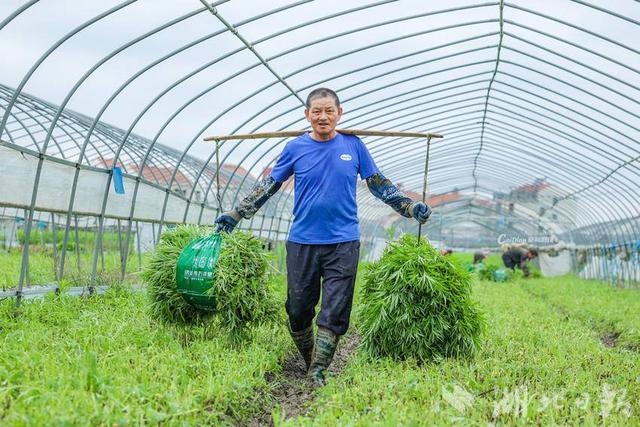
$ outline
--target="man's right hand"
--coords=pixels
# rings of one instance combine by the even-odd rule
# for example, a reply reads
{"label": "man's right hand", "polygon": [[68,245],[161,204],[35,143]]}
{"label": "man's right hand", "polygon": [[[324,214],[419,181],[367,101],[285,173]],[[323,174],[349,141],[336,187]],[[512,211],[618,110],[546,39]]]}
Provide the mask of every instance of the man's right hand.
{"label": "man's right hand", "polygon": [[215,220],[215,224],[217,224],[216,232],[223,232],[231,233],[240,220],[241,218],[240,214],[234,209],[230,211],[224,212]]}
{"label": "man's right hand", "polygon": [[414,202],[412,210],[413,216],[420,224],[424,224],[427,220],[431,214],[431,210],[429,206],[422,202]]}

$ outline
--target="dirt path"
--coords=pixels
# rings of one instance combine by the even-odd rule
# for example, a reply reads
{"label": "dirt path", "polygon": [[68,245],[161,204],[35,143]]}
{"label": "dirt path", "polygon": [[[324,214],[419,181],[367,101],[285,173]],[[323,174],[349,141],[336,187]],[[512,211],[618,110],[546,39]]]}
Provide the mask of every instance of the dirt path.
{"label": "dirt path", "polygon": [[618,338],[621,334],[618,332],[612,332],[607,334],[603,334],[600,338],[603,345],[610,348],[616,347]]}
{"label": "dirt path", "polygon": [[[315,397],[315,391],[307,379],[305,365],[298,352],[289,354],[284,361],[281,374],[267,373],[266,377],[269,384],[271,400],[276,403],[268,406],[262,414],[259,414],[245,425],[252,427],[261,426],[273,426],[271,413],[275,408],[280,407],[283,418],[293,418],[306,413],[308,405]],[[356,350],[361,340],[360,335],[353,329],[349,334],[341,339],[332,363],[329,369],[329,381],[343,370],[350,357]]]}

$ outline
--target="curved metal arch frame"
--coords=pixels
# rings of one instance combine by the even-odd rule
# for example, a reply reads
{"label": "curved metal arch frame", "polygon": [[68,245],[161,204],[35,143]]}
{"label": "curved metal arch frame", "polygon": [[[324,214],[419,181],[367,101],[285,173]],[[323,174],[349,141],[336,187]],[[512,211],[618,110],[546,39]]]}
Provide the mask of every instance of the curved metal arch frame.
{"label": "curved metal arch frame", "polygon": [[[513,92],[508,93],[497,88],[498,83],[502,84],[511,89],[509,90],[516,90],[521,89],[500,80],[496,80],[494,85],[494,79],[503,75],[518,79],[525,81],[526,79],[503,71],[498,69],[499,64],[509,64],[514,65],[523,69],[529,68],[529,71],[536,71],[525,65],[516,63],[512,61],[501,59],[499,53],[501,49],[508,51],[515,52],[532,59],[542,61],[542,62],[555,67],[555,69],[570,73],[577,77],[598,85],[614,93],[615,95],[624,97],[634,105],[638,105],[637,101],[629,96],[604,85],[599,81],[572,71],[544,60],[544,59],[528,52],[523,51],[519,49],[510,47],[507,43],[503,45],[502,41],[502,37],[510,37],[521,42],[525,42],[527,46],[531,46],[539,49],[549,54],[558,56],[572,63],[585,67],[593,72],[601,75],[605,78],[610,78],[630,87],[636,90],[640,90],[638,86],[634,85],[616,78],[615,77],[594,68],[588,65],[575,60],[575,59],[547,48],[540,44],[534,43],[529,40],[525,40],[521,37],[508,31],[503,32],[501,28],[501,41],[498,47],[498,54],[495,63],[495,67],[493,75],[487,91],[484,113],[482,119],[482,130],[480,138],[481,142],[480,147],[474,160],[474,171],[472,174],[474,177],[474,194],[477,190],[477,188],[482,188],[479,184],[475,176],[476,166],[480,164],[479,159],[481,152],[486,128],[487,135],[493,135],[488,137],[487,141],[491,141],[494,138],[498,138],[498,136],[505,139],[505,135],[509,133],[514,133],[513,127],[513,123],[501,122],[504,126],[495,126],[492,122],[498,123],[498,119],[489,120],[489,123],[485,123],[488,114],[496,115],[498,117],[504,117],[505,119],[512,120],[516,123],[522,124],[526,127],[531,127],[540,129],[548,133],[550,130],[548,125],[541,123],[535,124],[530,121],[531,117],[525,117],[521,114],[513,116],[507,114],[507,112],[513,114],[513,112],[494,104],[499,103],[503,103],[500,105],[509,105],[515,108],[519,108],[528,111],[532,114],[534,119],[539,119],[543,117],[548,121],[548,117],[544,116],[540,111],[533,111],[524,107],[518,102],[525,102],[525,98],[514,96]],[[617,148],[625,145],[627,149],[632,151],[638,148],[632,144],[637,140],[627,134],[627,131],[630,127],[634,131],[638,131],[638,129],[630,124],[624,123],[620,120],[616,120],[613,116],[606,111],[598,108],[591,108],[583,103],[582,103],[584,107],[588,108],[592,111],[595,111],[607,117],[608,120],[611,120],[622,126],[626,126],[623,128],[615,128],[617,127],[607,125],[606,123],[598,122],[599,125],[609,129],[609,130],[618,135],[623,139],[629,140],[631,144],[624,144],[619,140],[615,138],[609,138],[604,141],[599,142],[609,149],[605,154],[606,156],[610,156],[616,159],[615,161],[616,165],[613,168],[607,167],[605,163],[601,163],[590,158],[591,165],[595,167],[595,172],[602,174],[594,181],[592,181],[574,191],[561,196],[561,200],[586,192],[606,182],[613,187],[635,182],[626,174],[621,174],[617,177],[616,173],[623,168],[631,173],[633,177],[638,176],[638,172],[639,166],[637,165],[637,161],[640,156],[634,157],[634,156],[622,158],[622,156],[618,156]],[[585,28],[539,13],[523,7],[506,2],[501,1],[488,4],[469,6],[464,6],[456,9],[472,9],[475,7],[482,7],[499,5],[502,14],[503,9],[513,8],[526,13],[530,13],[542,18],[551,20],[561,25],[565,25],[572,28],[577,29],[593,36],[597,37],[610,43],[614,43],[620,47],[627,49],[635,54],[639,54],[640,52],[630,47],[609,38],[597,34]],[[260,55],[254,48],[255,44],[251,44],[238,33],[237,26],[234,26],[225,21],[223,17],[218,15],[218,11],[212,11],[212,6],[207,3],[202,1],[206,8],[201,8],[200,11],[207,9],[211,12],[215,12],[214,15],[224,23],[226,30],[231,32],[242,41],[244,42],[246,49],[254,53],[261,61],[262,65],[272,71],[278,77],[278,81],[288,87],[293,95],[296,95],[298,91],[293,90],[286,82],[287,76],[281,77],[268,65],[269,61],[286,55],[291,52],[296,51],[290,49],[281,52],[266,59],[263,59]],[[582,143],[581,139],[585,139],[589,137],[585,131],[579,131],[579,128],[587,128],[595,132],[595,129],[591,127],[586,123],[581,120],[576,120],[575,118],[560,114],[563,120],[557,120],[557,121],[561,127],[552,131],[554,132],[563,130],[564,138],[566,138],[573,141],[572,144],[577,147]],[[122,3],[113,8],[106,11],[83,24],[57,42],[57,46],[54,44],[36,64],[32,67],[32,69],[23,79],[22,83],[25,83],[30,78],[34,71],[44,60],[52,52],[69,38],[71,37],[81,30],[114,12],[135,2],[135,0],[131,0]],[[603,55],[575,44],[568,40],[563,39],[541,31],[537,31],[529,27],[519,24],[518,22],[507,19],[502,20],[502,15],[499,22],[511,25],[525,29],[528,31],[533,31],[561,42],[564,42],[584,51],[597,56],[604,60],[607,60],[620,66],[624,67],[630,71],[638,73],[638,71],[612,58],[609,58]],[[374,144],[376,144],[376,148],[380,148],[379,154],[383,160],[381,164],[394,164],[390,161],[394,158],[394,152],[391,148],[384,147],[386,145],[390,147],[390,144],[387,145],[387,141],[383,140],[379,140],[369,143],[372,148],[371,152],[374,151]],[[634,200],[626,192],[621,195],[614,195],[613,200],[613,205],[618,209],[624,210],[629,215],[637,213],[631,209],[630,201]],[[618,18],[623,19],[628,22],[635,25],[640,25],[639,22],[630,18],[606,9],[596,6],[584,1],[573,0],[574,2],[583,6],[591,8],[601,13],[605,13]],[[167,184],[167,193],[165,199],[165,208],[166,206],[166,201],[171,190],[171,186],[180,167],[181,168],[186,155],[193,143],[183,152],[183,154],[180,159],[176,164],[172,165],[173,169],[172,177]],[[204,165],[197,173],[196,184],[195,182],[192,188],[191,193],[187,199],[187,208],[184,213],[184,217],[186,220],[193,193],[197,185],[205,186],[199,183],[202,177],[207,164],[211,162],[213,155],[211,155]],[[7,18],[0,23],[0,29],[2,28],[12,21],[30,7],[38,2],[32,0],[15,11]],[[10,105],[5,114],[0,125],[0,136],[5,128],[10,115],[10,112],[17,97],[18,96],[25,84],[22,84],[14,94],[14,101],[10,102]],[[58,127],[58,117],[56,117],[49,130],[47,138],[41,150],[37,145],[35,138],[30,134],[33,139],[36,146],[41,153],[46,153],[47,146],[52,134],[54,127]],[[367,126],[371,123],[380,123],[380,115],[373,117],[365,113],[361,115],[363,118],[361,123],[365,126]],[[83,160],[83,155],[85,156],[85,160],[88,161],[85,154],[85,148],[89,142],[88,142],[99,118],[96,118],[82,148],[79,158],[79,162]],[[280,30],[257,41],[258,42],[277,37],[279,35],[286,33],[286,31],[296,28],[302,28],[299,24],[298,26],[290,27],[290,29]],[[601,216],[585,217],[586,222],[593,221],[595,225],[601,222],[603,217],[607,219],[612,219],[613,217],[609,215],[603,215]],[[420,148],[419,141],[409,141],[402,145],[407,151]],[[555,106],[565,111],[569,111],[574,114],[587,118],[587,116],[574,109],[569,108],[566,106],[555,103]],[[125,145],[135,125],[135,123],[131,125],[130,129],[122,140],[122,142],[118,148],[118,155]],[[206,203],[206,199],[209,195],[211,188],[213,185],[213,177],[209,181],[208,188],[205,194],[205,202],[201,204],[200,219],[202,218],[202,213]],[[611,99],[609,93],[603,98],[604,94],[589,93],[589,95],[606,102]],[[255,152],[258,153],[262,148],[266,141],[262,141],[251,149],[251,153]],[[228,191],[232,191],[229,185],[233,180],[233,176],[237,173],[238,168],[235,169],[225,188],[225,195]],[[620,106],[614,105],[615,108],[618,108],[622,111],[635,117],[639,117],[639,115]],[[554,114],[559,114],[555,107],[552,111],[552,109],[545,108],[537,103],[535,108],[541,109],[545,109]],[[76,141],[65,127],[61,127],[64,133],[66,133],[70,140],[77,145]],[[227,152],[224,160],[228,159],[240,143],[238,143]],[[465,113],[468,117],[461,121],[464,123],[466,121],[469,125],[473,125],[470,121],[474,119],[473,116]],[[62,157],[66,157],[64,153],[67,150],[62,150],[61,146],[57,143],[55,138],[53,138]],[[331,35],[325,39],[334,38],[338,38],[343,36],[347,33],[340,33]],[[161,129],[154,140],[152,146],[154,145],[158,137],[171,120],[169,120]],[[628,224],[624,225],[632,229],[632,235],[638,235],[638,233],[634,226]],[[35,203],[35,199],[37,190],[38,183],[34,189],[34,193],[31,214],[33,214],[33,207]],[[265,155],[281,144],[282,141],[272,146],[266,151]],[[510,99],[508,101],[494,95],[499,92]],[[24,273],[25,255],[23,252],[23,271],[21,274],[20,287],[22,287],[22,274]],[[568,81],[561,81],[575,89],[579,88]],[[416,170],[415,174],[410,175],[417,181],[419,177],[419,173]],[[106,205],[108,189],[108,185],[105,191],[104,205]],[[383,24],[380,23],[369,25],[369,28],[375,28]],[[348,70],[347,74],[358,73],[358,69]],[[263,223],[260,227],[260,232],[261,234],[264,227],[265,218],[264,215],[262,221]],[[309,45],[320,43],[324,40],[319,39],[313,42],[310,42]],[[257,160],[249,171],[249,174],[259,163]],[[563,99],[567,99],[569,95],[557,94]],[[173,117],[176,117],[181,112],[175,109]],[[69,209],[69,215],[73,210],[73,205],[71,201]],[[387,1],[375,3],[374,5],[386,4],[390,2]],[[280,208],[281,212],[280,219],[282,219],[282,209],[286,206],[285,202]],[[527,93],[527,96],[538,95],[526,91],[522,91]],[[422,15],[430,15],[438,13],[438,11],[432,12]],[[351,87],[356,86],[364,81],[364,80],[351,85]],[[62,113],[64,106],[60,106],[58,113]],[[390,118],[389,123],[397,123],[397,120],[391,119]],[[391,106],[385,106],[382,111],[387,111]],[[596,206],[598,204],[590,200],[591,206]],[[67,101],[73,94],[69,92],[66,99]],[[39,160],[40,163],[47,157],[41,156]],[[273,225],[273,216],[272,219],[272,223],[268,233],[271,235],[271,229]],[[389,95],[388,97],[384,99],[384,102],[392,99]],[[143,166],[149,156],[148,151],[144,161]],[[244,161],[250,157],[246,155],[241,163],[242,165]],[[444,92],[450,89],[445,87],[440,90]],[[514,135],[509,135],[510,140],[514,141]],[[534,81],[529,81],[526,83],[537,85]],[[258,93],[254,93],[246,99],[250,99]],[[394,114],[396,113],[401,109],[397,108],[394,112],[388,114]],[[254,119],[256,115],[250,119],[244,123],[248,123]],[[567,123],[574,123],[576,126],[567,126]],[[9,140],[13,138],[7,129],[7,133],[9,136]],[[567,176],[579,176],[574,172]],[[273,163],[276,159],[275,155],[269,164]],[[589,118],[591,123],[597,123],[592,118]],[[242,182],[244,182],[248,175],[246,175],[242,178]],[[461,81],[462,77],[461,78],[453,79],[453,81]],[[35,118],[33,118],[34,122],[42,124]],[[132,204],[132,210],[135,209],[135,201]],[[456,142],[456,141],[448,137],[448,141]],[[67,223],[66,231],[68,232],[69,227],[69,223]],[[29,132],[28,128],[23,126],[25,131]],[[68,140],[60,141],[64,145]],[[100,151],[96,149],[97,154],[102,155]],[[112,167],[115,167],[116,161],[114,160]],[[419,108],[419,104],[415,104],[415,108]],[[199,134],[194,137],[194,142],[198,137]],[[538,72],[539,75],[543,75],[546,73]],[[288,112],[280,113],[279,115],[287,114]],[[463,96],[467,93],[463,94],[458,94],[458,96]],[[109,144],[105,143],[105,146],[111,147]],[[131,225],[131,218],[129,221],[129,228]],[[297,2],[298,5],[306,2]],[[550,209],[555,209],[555,206],[551,206]],[[489,20],[486,22],[494,22],[494,20]],[[526,100],[526,103],[530,103],[530,100]],[[141,172],[144,166],[139,168]],[[525,128],[520,131],[526,132]],[[358,52],[361,50],[354,50],[354,52]],[[136,188],[137,186],[139,181],[136,181]],[[282,99],[285,100],[290,97],[287,97]],[[97,256],[93,258],[97,261]],[[26,262],[28,269],[28,259]],[[234,107],[232,107],[227,110],[229,111]],[[496,132],[501,132],[500,134],[496,134]],[[75,170],[77,174],[79,169]],[[239,193],[236,192],[236,198]],[[129,238],[129,232],[126,237]],[[41,166],[39,163],[38,170]],[[324,18],[328,19],[331,17],[326,17]],[[395,105],[395,102],[390,103]],[[141,115],[146,113],[146,111],[141,114]],[[568,130],[563,128],[568,127]],[[35,181],[38,181],[37,176]],[[282,10],[287,6],[281,8]],[[410,54],[405,56],[412,56]],[[390,85],[397,84],[397,82]],[[396,157],[398,153],[396,150]],[[276,206],[280,204],[279,201]],[[102,222],[100,226],[102,229]],[[562,80],[555,78],[559,81]],[[413,54],[417,54],[415,51]],[[469,83],[470,86],[473,83]],[[456,96],[454,93],[452,96]],[[538,98],[542,98],[539,95]],[[577,100],[571,100],[575,102]],[[402,103],[397,105],[403,105]],[[292,123],[298,123],[298,121]],[[504,147],[508,149],[510,147]],[[443,152],[446,154],[446,150]],[[463,151],[465,154],[467,151]],[[75,197],[75,193],[72,199]],[[95,271],[95,265],[94,267],[94,273]],[[419,76],[415,78],[420,78]],[[207,185],[205,180],[205,185]],[[273,83],[277,84],[278,82]]]}
{"label": "curved metal arch frame", "polygon": [[[288,123],[285,127],[296,125],[297,123],[302,121],[304,119],[298,119],[294,121],[289,123]],[[436,70],[438,71],[436,71],[432,73],[428,73],[427,75],[443,72],[443,70]],[[267,140],[263,140],[258,143],[258,145],[264,144]],[[445,69],[444,71],[450,70],[454,68],[459,68],[459,66],[455,67],[452,67],[448,69]],[[358,97],[363,96],[367,94],[373,92],[371,91],[369,92],[358,96]],[[294,111],[294,109],[291,109],[286,112],[287,113]],[[479,63],[485,63],[490,61],[483,61]],[[384,88],[380,88],[376,90],[381,90]],[[283,142],[285,140],[281,140],[279,143]],[[309,85],[310,87],[315,85]],[[322,83],[320,82],[319,82],[315,84]],[[397,82],[393,84],[398,84]],[[354,97],[353,99],[358,98]],[[341,88],[344,89],[346,88]]]}
{"label": "curved metal arch frame", "polygon": [[[235,104],[228,108],[210,122],[206,127],[207,127],[232,109],[264,90],[278,82],[273,82],[260,90],[247,97],[241,101]],[[235,35],[240,37],[243,43],[248,46],[249,45],[253,46],[259,42],[262,42],[272,37],[265,37],[256,42],[252,44],[248,42],[238,34],[237,30],[235,30],[235,27],[227,23],[223,19],[223,22]],[[397,22],[402,20],[413,19],[416,17],[435,14],[449,12],[453,9],[442,11],[438,11],[431,13],[419,15],[414,15],[409,17],[388,21],[378,25],[385,25],[390,22]],[[311,45],[316,44],[320,41],[324,41],[336,37],[334,36],[330,36],[319,40],[313,41],[304,45],[301,47],[290,49],[286,52],[287,54],[295,51],[303,47],[307,47]],[[185,107],[207,91],[207,89],[200,94],[193,98],[189,101],[174,114],[170,120],[161,127],[163,128],[167,126],[169,121],[173,119],[179,113],[181,109]],[[258,54],[260,61],[263,65],[267,62],[278,57],[284,56],[284,54],[279,54],[279,55],[265,59],[261,58]],[[331,16],[338,16],[362,9],[361,8],[357,8],[335,14]],[[442,30],[444,28],[437,28],[437,29],[425,31],[418,33],[410,35],[410,36],[414,36],[417,34],[422,34],[434,31]],[[362,30],[362,28],[356,28],[356,29],[348,31],[342,34],[349,34],[357,32]],[[198,136],[197,134],[184,152],[186,152],[190,149],[193,144]],[[283,78],[288,78],[292,75],[300,72],[300,71],[312,67],[308,66],[294,73],[288,75]],[[296,27],[300,28],[312,23],[316,23],[318,21],[310,21],[306,24],[302,24]],[[150,107],[146,107],[141,114],[145,113]],[[167,197],[165,199],[163,212],[166,207]],[[478,21],[473,24],[480,23],[485,23],[488,21]],[[446,28],[457,27],[461,25],[447,26]],[[212,183],[210,183],[209,188],[206,193],[208,195]],[[282,82],[282,77],[278,76],[278,81]],[[220,19],[219,13],[214,15]],[[363,28],[371,28],[371,26],[367,26]],[[375,43],[376,46],[382,43]],[[226,159],[226,156],[223,160],[223,164]],[[179,166],[179,163],[176,167],[176,171]],[[252,53],[256,53],[253,49]],[[385,1],[380,4],[386,3]],[[234,150],[232,150],[227,156]],[[272,72],[274,71],[269,68]],[[249,69],[248,67],[245,71]],[[203,130],[200,134],[204,132]],[[298,100],[302,101],[301,99]]]}
{"label": "curved metal arch frame", "polygon": [[[292,126],[301,121],[301,119],[298,119],[293,122],[288,123],[287,125],[282,128],[284,128],[290,126]],[[322,83],[322,81],[320,81],[313,84],[309,85],[302,89],[307,89],[316,85]],[[290,109],[282,113],[279,114],[282,115],[295,111],[295,109]],[[271,118],[264,121],[261,125],[256,127],[256,129],[257,129],[262,126],[270,120],[274,120]],[[342,88],[342,90],[344,90],[351,87],[361,83],[362,82],[359,82],[352,85],[347,86],[346,88]],[[266,140],[263,140],[259,142],[256,144],[259,146],[266,142]],[[242,140],[238,142],[234,148],[238,146],[242,141]],[[391,72],[387,73],[382,74],[385,75],[391,73]],[[231,153],[230,153],[226,156],[228,157]],[[282,99],[278,101],[282,101],[284,99]],[[211,124],[210,122],[209,125]]]}
{"label": "curved metal arch frame", "polygon": [[[512,141],[516,144],[523,144],[527,142],[522,139],[512,137],[504,135],[508,135],[510,129],[506,127],[501,127],[500,129],[503,133],[495,135],[503,138],[507,138]],[[415,173],[412,175],[417,177],[417,178],[421,177],[421,161],[417,161],[414,169]],[[398,166],[404,171],[405,175],[409,174],[411,170],[406,168],[406,164]],[[627,203],[626,206],[633,202],[631,199],[625,197]],[[543,142],[537,139],[537,143],[541,145],[547,145]],[[516,126],[502,122],[505,126],[509,125],[512,127],[516,127]],[[558,193],[559,196],[564,196],[564,193]],[[572,175],[567,175],[565,179],[571,176],[576,174],[570,174]],[[626,205],[621,203],[619,206],[624,206]],[[511,148],[513,147],[507,146],[504,148]],[[456,153],[459,157],[460,152]],[[580,183],[579,178],[576,182]],[[496,144],[500,142],[496,140]],[[514,158],[515,161],[519,158]]]}
{"label": "curved metal arch frame", "polygon": [[[105,192],[105,196],[103,200],[102,208],[103,212],[106,207],[107,200],[108,196],[108,189],[110,182],[111,175],[109,175],[108,183]],[[166,193],[165,200],[163,204],[163,210],[162,217],[163,219],[166,209],[166,204],[168,200],[169,191],[171,187],[171,183],[170,183]],[[239,35],[236,29],[232,26],[222,19],[223,24],[238,37]],[[175,168],[171,181],[175,178],[175,174],[178,169],[180,165],[181,161],[179,161]],[[97,258],[98,256],[97,251],[94,254],[94,266],[97,264]],[[95,267],[94,267],[92,276],[92,284],[95,280]],[[249,46],[248,42],[245,39],[240,37],[243,43],[247,46]],[[266,66],[265,61],[258,55],[261,63]],[[139,117],[151,107],[149,105],[139,116]],[[98,240],[102,239],[101,238],[102,232],[99,230]],[[192,145],[193,141],[185,151],[185,154]],[[235,105],[226,110],[225,113],[235,107]],[[97,120],[104,110],[104,106],[99,115],[96,119]],[[159,228],[161,229],[163,221],[161,219]],[[213,14],[220,19],[221,17],[216,13]],[[252,52],[257,55],[257,54],[252,47]],[[126,268],[123,264],[122,270],[124,271]],[[280,81],[283,80],[278,76],[277,76]],[[123,145],[126,140],[126,137],[123,141]],[[128,231],[127,236],[129,237],[130,233]],[[114,98],[113,95],[109,102]],[[159,230],[158,235],[159,239],[160,232]],[[102,212],[101,217],[105,214]],[[100,226],[100,230],[102,230],[102,226]],[[131,128],[136,124],[134,123]],[[273,70],[270,70],[273,74]],[[194,140],[194,142],[196,137],[197,139],[197,134]],[[239,72],[235,74],[240,74]],[[249,99],[250,97],[245,98]],[[116,158],[118,157],[116,154]],[[208,195],[208,189],[207,192]]]}
{"label": "curved metal arch frame", "polygon": [[[498,173],[490,175],[491,177],[496,178],[503,178],[509,182],[514,182],[510,181],[518,176],[514,174],[505,175],[505,171],[501,173]],[[457,172],[458,169],[465,170],[464,166],[456,167],[456,168],[443,166],[441,168],[446,170],[451,173],[446,176],[442,178],[451,179],[452,175],[455,178],[458,176],[452,174],[452,172]],[[412,171],[408,169],[408,173],[412,173],[419,176],[420,169],[418,164]],[[518,160],[518,158],[514,156],[505,156],[512,160]],[[498,167],[503,166],[500,162],[495,165],[497,169]],[[563,194],[555,190],[554,190],[554,194]],[[437,183],[439,181],[433,180]],[[509,163],[505,163],[506,166]]]}
{"label": "curved metal arch frame", "polygon": [[[284,139],[280,139],[282,140],[278,141],[277,145],[272,146],[268,151],[270,151],[275,148],[280,144],[286,140]],[[299,119],[295,121],[288,124],[287,126],[292,126],[298,122],[302,120],[303,119]],[[265,143],[266,143],[266,140],[263,140],[258,143],[254,149],[260,146]],[[253,164],[249,169],[249,172],[251,172],[255,166],[257,164]],[[236,194],[234,198],[232,205],[237,200],[237,196]],[[287,112],[295,111],[292,109],[288,111]],[[272,162],[275,161],[275,157],[272,161]],[[348,121],[344,122],[348,124]],[[396,139],[394,139],[389,140],[392,141]],[[225,191],[226,193],[226,189],[225,187]],[[363,96],[365,95],[364,93]],[[237,172],[237,167],[236,170]]]}
{"label": "curved metal arch frame", "polygon": [[[65,103],[69,101],[70,98],[77,89],[86,79],[86,78],[107,61],[119,53],[123,49],[144,39],[151,35],[156,33],[175,24],[191,17],[205,10],[204,8],[199,11],[191,12],[178,19],[171,21],[167,24],[161,26],[141,36],[126,44],[122,47],[114,51],[98,63],[88,71],[74,87],[65,99]],[[119,89],[116,93],[119,93],[137,77],[164,60],[173,54],[176,54],[193,45],[209,38],[207,35],[197,41],[169,54],[142,70],[138,74],[131,78],[123,85]],[[99,119],[109,105],[116,96],[112,96],[103,107],[98,115],[94,120],[90,130],[87,134],[85,141],[81,150],[80,157],[81,158],[93,132],[97,124]],[[77,183],[78,173],[75,174],[70,205],[67,217],[67,221],[70,221],[70,215],[73,209],[73,201],[75,198],[75,190]],[[125,137],[119,146],[113,162],[113,167],[115,167],[119,154],[126,142],[126,138]],[[97,260],[97,248],[94,257],[94,267],[92,271],[92,282],[95,282],[95,275]],[[59,44],[61,44],[72,36],[76,34],[76,32],[72,32],[65,36]],[[64,241],[68,240],[68,225],[65,229]],[[97,22],[98,18],[88,22],[91,22],[87,26]],[[53,50],[53,48],[43,56],[46,58]],[[216,3],[221,4],[230,0],[228,0],[223,0]],[[105,196],[108,192],[108,187],[110,183],[110,179],[105,192]],[[35,204],[35,195],[31,209],[32,211]],[[102,233],[100,230],[98,240],[100,241]],[[65,264],[61,264],[61,270],[62,272]],[[225,31],[221,31],[217,34],[223,34]],[[143,168],[139,168],[142,174]],[[111,178],[112,171],[108,178]],[[131,133],[128,131],[127,136]],[[99,244],[95,246],[98,248]],[[125,5],[131,4],[130,2]],[[31,77],[29,75],[25,77]],[[104,212],[101,216],[104,216]],[[62,110],[62,105],[60,110]]]}

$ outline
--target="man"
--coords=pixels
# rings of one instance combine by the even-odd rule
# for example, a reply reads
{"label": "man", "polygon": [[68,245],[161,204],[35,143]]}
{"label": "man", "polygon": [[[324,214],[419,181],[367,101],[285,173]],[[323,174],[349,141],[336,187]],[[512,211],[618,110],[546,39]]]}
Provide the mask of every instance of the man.
{"label": "man", "polygon": [[515,271],[515,267],[520,268],[523,272],[525,277],[529,277],[530,273],[529,269],[527,265],[528,261],[537,257],[539,253],[534,249],[528,249],[521,247],[512,247],[504,252],[502,256],[503,262],[506,267],[511,269]]}
{"label": "man", "polygon": [[[306,364],[309,377],[315,385],[325,385],[325,372],[331,362],[339,339],[348,329],[360,247],[356,200],[356,185],[357,175],[366,180],[369,190],[403,216],[426,222],[432,210],[422,202],[414,202],[381,174],[364,144],[358,137],[336,133],[335,128],[343,113],[337,93],[327,88],[317,88],[308,95],[304,113],[313,130],[288,142],[269,176],[260,181],[248,196],[235,209],[224,213],[215,221],[219,230],[231,232],[241,218],[249,219],[272,196],[291,175],[295,176],[293,222],[286,245],[288,293],[286,305],[291,335]],[[321,297],[321,278],[322,282],[322,296],[321,309],[317,319],[318,331],[314,340],[313,325],[315,307]]]}

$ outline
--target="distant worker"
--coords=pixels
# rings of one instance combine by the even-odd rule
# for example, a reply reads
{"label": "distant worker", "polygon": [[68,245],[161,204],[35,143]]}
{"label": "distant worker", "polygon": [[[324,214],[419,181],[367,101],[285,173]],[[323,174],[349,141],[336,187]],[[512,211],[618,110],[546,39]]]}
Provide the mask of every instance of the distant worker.
{"label": "distant worker", "polygon": [[440,252],[440,254],[444,256],[448,256],[452,254],[453,252],[453,250],[449,248],[445,248],[447,249],[442,249]]}
{"label": "distant worker", "polygon": [[523,272],[525,277],[529,277],[530,273],[529,269],[527,264],[529,260],[536,258],[538,254],[537,250],[533,249],[529,249],[521,247],[512,247],[503,253],[502,257],[505,267],[509,268],[515,271],[516,267],[520,268]]}
{"label": "distant worker", "polygon": [[476,251],[474,254],[473,263],[474,265],[479,263],[483,262],[487,255],[488,254],[484,251]]}

